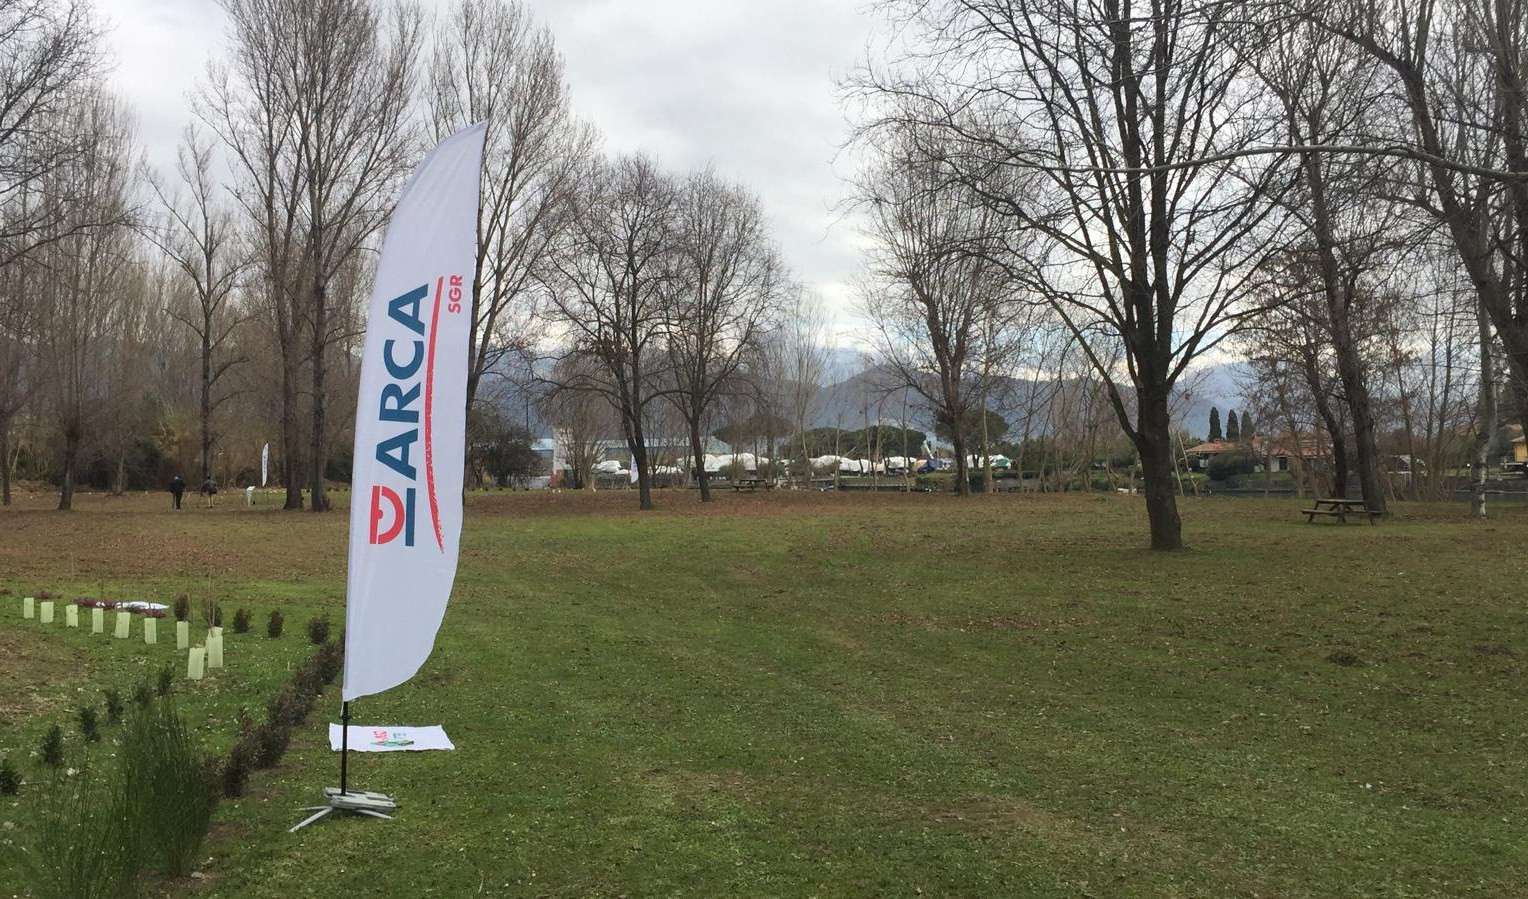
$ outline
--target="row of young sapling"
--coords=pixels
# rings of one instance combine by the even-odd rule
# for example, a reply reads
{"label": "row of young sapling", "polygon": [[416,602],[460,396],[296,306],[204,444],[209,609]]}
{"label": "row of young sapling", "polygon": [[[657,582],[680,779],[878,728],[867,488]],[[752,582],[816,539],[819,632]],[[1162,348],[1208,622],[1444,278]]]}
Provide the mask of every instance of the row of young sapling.
{"label": "row of young sapling", "polygon": [[[47,767],[57,769],[63,765],[63,728],[55,724],[48,733],[37,755]],[[78,707],[77,718],[80,733],[86,743],[99,742],[101,709],[92,703]],[[0,759],[0,795],[17,795],[23,782],[23,777],[8,755]],[[326,614],[310,619],[306,630],[310,643],[321,647],[320,656],[329,643],[330,621]],[[109,688],[103,691],[105,720],[112,725],[121,722],[124,707],[120,691]],[[214,640],[218,651],[215,667],[221,667],[221,610],[213,606],[208,616],[210,627],[210,645]],[[267,635],[273,639],[281,638],[285,619],[279,610],[273,610],[268,620]],[[158,677],[158,696],[168,695],[173,677],[173,667],[167,664],[160,671]],[[233,625],[235,633],[248,633],[251,615],[247,609],[241,608],[234,614]],[[192,649],[188,677],[199,680],[203,674],[197,654],[204,649]],[[149,696],[147,686],[140,684],[134,697],[140,706],[146,704]],[[270,755],[267,749],[262,758]],[[242,791],[228,795],[241,795]]]}
{"label": "row of young sapling", "polygon": [[[180,594],[174,606],[177,650],[188,650],[187,677],[200,681],[206,669],[224,667],[221,605],[211,601],[204,604],[208,635],[204,645],[192,648],[190,644],[190,602],[187,594]],[[143,637],[146,644],[157,644],[157,621],[164,616],[161,609],[129,609],[119,602],[81,598],[65,608],[65,624],[69,627],[80,627],[79,608],[89,608],[92,614],[91,633],[104,632],[104,610],[117,609],[115,636],[119,639],[130,638],[132,612],[143,614]],[[44,624],[51,624],[55,618],[51,592],[39,591],[36,595],[23,597],[22,616],[28,619],[37,618]],[[317,645],[327,639],[328,620],[325,616],[309,622],[309,639]],[[281,637],[284,629],[284,618],[280,610],[273,610],[267,620],[266,633],[272,640]],[[236,634],[249,633],[252,616],[248,609],[239,608],[233,616],[233,629]],[[322,626],[322,635],[315,635],[314,629]]]}
{"label": "row of young sapling", "polygon": [[[37,753],[45,769],[37,784],[34,822],[0,836],[0,862],[10,856],[31,893],[38,897],[112,897],[137,894],[145,879],[184,877],[192,871],[219,799],[243,796],[252,770],[274,767],[284,755],[293,729],[305,722],[324,686],[332,683],[344,666],[341,644],[329,640],[329,620],[325,615],[309,621],[308,638],[320,648],[294,671],[291,680],[268,702],[265,719],[257,724],[246,708],[239,711],[240,732],[228,754],[221,758],[205,753],[194,741],[172,703],[173,666],[161,668],[155,685],[139,684],[127,703],[117,689],[103,690],[104,707],[81,706],[76,717],[83,743],[67,754],[62,726],[52,726]],[[0,793],[19,794],[25,782],[9,757],[0,761]],[[114,752],[88,751],[88,745],[110,741]]]}

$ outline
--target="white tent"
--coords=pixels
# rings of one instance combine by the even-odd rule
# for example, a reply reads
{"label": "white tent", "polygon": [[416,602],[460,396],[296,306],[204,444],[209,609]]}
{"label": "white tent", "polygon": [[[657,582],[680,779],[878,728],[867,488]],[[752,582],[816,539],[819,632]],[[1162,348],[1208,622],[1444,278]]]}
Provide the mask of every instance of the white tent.
{"label": "white tent", "polygon": [[724,455],[717,457],[722,461],[722,465],[736,465],[745,471],[757,471],[760,464],[769,464],[770,458],[745,452],[728,455]]}
{"label": "white tent", "polygon": [[[994,454],[990,457],[993,468],[1006,468],[1011,465],[1011,461],[1005,456],[1001,454]],[[968,457],[968,465],[972,468],[980,468],[984,465],[982,456],[978,455],[973,455]]]}
{"label": "white tent", "polygon": [[884,473],[885,469],[884,463],[874,463],[869,460],[841,459],[839,465],[840,472],[847,473],[867,474],[873,472]]}

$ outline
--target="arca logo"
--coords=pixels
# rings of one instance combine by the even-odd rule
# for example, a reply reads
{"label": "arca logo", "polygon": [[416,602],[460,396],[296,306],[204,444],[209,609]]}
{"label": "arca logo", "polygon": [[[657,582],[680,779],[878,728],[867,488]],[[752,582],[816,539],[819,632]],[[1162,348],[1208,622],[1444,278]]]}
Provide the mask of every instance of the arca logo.
{"label": "arca logo", "polygon": [[387,434],[376,442],[373,458],[385,468],[379,476],[397,475],[393,484],[375,483],[370,491],[369,542],[373,545],[389,544],[401,538],[405,547],[415,546],[420,467],[415,462],[415,447],[422,447],[426,499],[437,546],[444,551],[435,480],[433,425],[435,357],[437,329],[443,297],[450,313],[460,313],[464,279],[459,275],[437,278],[428,329],[422,316],[430,291],[427,282],[389,301],[386,320],[390,335],[382,344],[382,362],[387,378],[381,390],[375,416]]}

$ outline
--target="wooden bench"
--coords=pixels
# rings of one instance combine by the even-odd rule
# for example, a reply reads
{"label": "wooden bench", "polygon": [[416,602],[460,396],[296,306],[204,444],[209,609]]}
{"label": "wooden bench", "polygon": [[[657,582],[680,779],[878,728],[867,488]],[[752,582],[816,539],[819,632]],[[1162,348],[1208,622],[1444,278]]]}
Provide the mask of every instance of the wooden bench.
{"label": "wooden bench", "polygon": [[1308,524],[1313,522],[1317,516],[1334,517],[1340,523],[1345,523],[1349,515],[1366,516],[1371,525],[1375,523],[1375,519],[1383,515],[1381,511],[1369,509],[1363,500],[1327,499],[1316,498],[1314,508],[1300,510],[1306,516]]}
{"label": "wooden bench", "polygon": [[734,480],[732,484],[734,491],[739,492],[745,491],[753,492],[761,487],[767,490],[774,489],[775,485],[773,481],[761,478],[744,478]]}

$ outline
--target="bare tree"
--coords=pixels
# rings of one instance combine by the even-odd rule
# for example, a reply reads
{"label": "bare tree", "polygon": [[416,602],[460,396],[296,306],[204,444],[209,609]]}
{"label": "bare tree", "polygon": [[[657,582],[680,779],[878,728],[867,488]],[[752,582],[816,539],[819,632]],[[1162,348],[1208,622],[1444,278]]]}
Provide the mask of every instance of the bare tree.
{"label": "bare tree", "polygon": [[[1364,502],[1372,510],[1385,511],[1384,468],[1380,459],[1369,363],[1362,352],[1359,319],[1375,314],[1361,305],[1378,294],[1366,285],[1375,269],[1389,266],[1396,246],[1419,242],[1423,236],[1387,198],[1396,162],[1374,156],[1309,153],[1298,155],[1299,188],[1283,195],[1282,204],[1294,221],[1295,265],[1313,276],[1326,307],[1319,321],[1325,325],[1352,423],[1358,471]],[[1354,55],[1345,43],[1309,23],[1296,21],[1273,35],[1254,63],[1291,143],[1304,146],[1337,143],[1353,135],[1373,132],[1367,119],[1386,114],[1373,63]]]}
{"label": "bare tree", "polygon": [[[594,467],[603,459],[605,441],[619,429],[618,415],[604,394],[592,391],[554,387],[545,391],[541,403],[542,414],[551,426],[554,448],[553,472],[559,462],[565,464],[571,475],[572,489],[593,488]],[[594,371],[575,371],[580,368],[593,368],[588,360],[578,356],[568,356],[558,362],[550,380],[555,384],[576,385],[594,380],[596,376]]]}
{"label": "bare tree", "polygon": [[86,0],[0,0],[0,210],[0,268],[14,261],[39,243],[62,239],[73,232],[100,224],[82,217],[78,208],[67,212],[57,204],[26,202],[27,193],[35,193],[38,181],[74,161],[89,148],[78,134],[59,126],[78,99],[79,90],[94,79],[100,64],[100,35]]}
{"label": "bare tree", "polygon": [[957,183],[949,183],[942,164],[950,155],[938,145],[938,135],[922,138],[906,130],[880,142],[884,149],[878,164],[864,176],[859,189],[868,210],[875,247],[871,252],[871,281],[863,287],[866,311],[876,327],[878,356],[897,376],[898,386],[914,390],[929,403],[937,423],[948,428],[955,455],[957,491],[964,496],[971,495],[966,421],[984,413],[984,403],[1010,344],[1009,325],[1022,309],[1010,272],[997,258],[1020,250],[1021,236],[1011,217],[1003,216]]}
{"label": "bare tree", "polygon": [[14,453],[11,438],[19,417],[43,382],[36,367],[37,328],[45,322],[30,294],[40,270],[24,270],[21,260],[30,250],[102,224],[85,214],[89,206],[60,202],[48,196],[43,181],[50,178],[53,189],[62,181],[61,170],[79,159],[88,147],[88,136],[67,126],[84,90],[97,74],[100,58],[100,33],[84,0],[0,0],[0,504],[10,505]]}
{"label": "bare tree", "polygon": [[212,144],[203,141],[195,126],[188,126],[177,152],[176,175],[179,185],[170,189],[151,177],[150,181],[167,217],[164,227],[149,232],[191,288],[190,305],[167,304],[163,311],[197,336],[200,365],[198,405],[201,479],[212,478],[213,412],[228,396],[215,390],[230,369],[246,360],[231,351],[230,338],[245,318],[231,300],[247,260],[235,229],[233,211],[223,203],[211,168]]}
{"label": "bare tree", "polygon": [[767,234],[763,214],[757,199],[737,185],[727,184],[709,169],[688,176],[680,187],[676,207],[677,273],[663,341],[667,352],[672,389],[668,397],[687,425],[689,444],[702,502],[711,500],[701,429],[721,392],[733,380],[778,316],[780,296],[787,286],[782,263]]}
{"label": "bare tree", "polygon": [[644,510],[652,508],[651,477],[644,427],[649,404],[664,395],[658,386],[667,380],[664,343],[674,287],[678,190],[673,180],[646,157],[628,156],[592,167],[569,211],[572,219],[553,255],[555,272],[545,280],[552,314],[569,335],[562,359],[581,357],[586,363],[562,368],[567,380],[552,384],[558,389],[601,393],[619,412],[624,436],[639,473],[639,505]]}
{"label": "bare tree", "polygon": [[549,271],[548,256],[569,221],[562,208],[570,201],[577,173],[592,151],[593,131],[572,118],[562,64],[549,30],[536,24],[521,0],[459,0],[436,35],[427,97],[437,139],[474,122],[487,120],[474,290],[473,328],[470,340],[466,403],[471,407],[484,374],[497,370],[510,354],[528,354],[538,337],[537,280]]}
{"label": "bare tree", "polygon": [[[1307,258],[1305,265],[1293,260],[1273,268],[1273,275],[1262,282],[1258,288],[1265,293],[1265,312],[1246,333],[1243,343],[1255,367],[1262,367],[1279,379],[1276,389],[1283,390],[1287,421],[1295,418],[1289,409],[1307,406],[1314,411],[1312,432],[1318,437],[1323,431],[1330,442],[1332,462],[1328,487],[1332,496],[1346,497],[1349,483],[1349,415],[1342,393],[1340,380],[1332,374],[1337,367],[1326,317],[1331,313],[1323,290],[1312,287]],[[1361,323],[1349,319],[1349,334]],[[1300,431],[1291,423],[1291,431]]]}
{"label": "bare tree", "polygon": [[38,370],[36,332],[42,320],[38,304],[24,301],[29,293],[31,274],[26,261],[18,260],[0,267],[0,504],[11,505],[13,465],[12,437],[20,417],[43,382]]}
{"label": "bare tree", "polygon": [[213,60],[197,103],[198,115],[220,137],[234,168],[234,196],[249,225],[259,269],[258,291],[279,358],[277,377],[281,463],[285,490],[285,510],[303,509],[300,478],[303,447],[300,403],[306,348],[302,342],[300,202],[302,173],[296,159],[296,125],[282,97],[280,45],[286,39],[281,20],[287,11],[277,5],[280,0],[240,0],[227,4],[231,36],[227,61]]}
{"label": "bare tree", "polygon": [[818,395],[827,372],[828,348],[826,342],[827,322],[820,298],[803,290],[796,290],[793,295],[793,304],[785,313],[777,339],[781,346],[782,374],[787,380],[788,404],[799,444],[802,486],[809,486],[812,473],[810,449],[807,442],[807,424],[816,407]]}
{"label": "bare tree", "polygon": [[[1243,111],[1243,69],[1234,50],[1249,38],[1239,7],[1219,2],[982,0],[891,0],[885,5],[905,23],[910,45],[887,72],[869,71],[858,80],[861,93],[879,107],[866,132],[879,135],[885,125],[931,135],[930,156],[943,157],[946,176],[979,192],[994,210],[1047,240],[1050,252],[1016,260],[1028,283],[1066,323],[1104,381],[1116,415],[1140,454],[1153,549],[1182,548],[1169,404],[1175,384],[1192,361],[1227,337],[1242,314],[1252,234],[1264,218],[1273,174],[1238,152],[1265,143]],[[1106,364],[1112,346],[1120,347],[1124,368]],[[1004,193],[1015,182],[1025,186],[1020,195]]]}
{"label": "bare tree", "polygon": [[113,295],[103,308],[105,318],[100,356],[91,373],[100,383],[101,413],[94,425],[95,438],[92,442],[112,468],[109,490],[114,497],[124,494],[128,487],[128,458],[153,419],[146,405],[148,374],[154,343],[152,330],[164,306],[158,305],[154,274],[133,234],[125,234],[123,250],[127,255],[111,280],[99,288]]}
{"label": "bare tree", "polygon": [[1416,204],[1442,226],[1504,348],[1519,420],[1528,425],[1528,14],[1521,0],[1459,0],[1449,3],[1391,0],[1377,3],[1341,2],[1301,5],[1303,14],[1372,60],[1389,76],[1386,86],[1410,119],[1409,127],[1393,127],[1369,140],[1371,144],[1386,142],[1420,162],[1415,166]]}
{"label": "bare tree", "polygon": [[113,99],[99,93],[82,94],[61,123],[82,137],[83,152],[38,181],[41,202],[62,204],[60,212],[50,214],[60,234],[41,234],[45,247],[32,252],[39,270],[35,296],[43,308],[38,348],[48,392],[49,416],[59,440],[60,510],[71,509],[83,444],[107,408],[111,379],[100,374],[109,370],[121,288],[136,264],[132,230],[125,225],[81,227],[83,222],[125,221],[131,217],[131,134],[126,115]]}
{"label": "bare tree", "polygon": [[395,5],[385,17],[367,0],[222,0],[230,22],[231,63],[213,67],[201,99],[201,116],[227,144],[240,175],[236,196],[257,231],[269,299],[283,359],[283,445],[288,469],[287,508],[301,508],[300,486],[292,476],[293,462],[300,450],[299,387],[304,363],[309,373],[310,424],[308,429],[307,468],[312,508],[319,512],[329,507],[323,485],[330,438],[326,384],[330,346],[345,335],[348,320],[331,295],[331,283],[380,228],[399,180],[418,149],[408,128],[420,33],[418,10]]}
{"label": "bare tree", "polygon": [[305,237],[305,265],[309,295],[312,418],[309,468],[311,509],[322,512],[328,508],[325,481],[330,433],[327,424],[326,382],[329,346],[347,331],[342,316],[335,316],[330,284],[381,226],[400,180],[418,148],[407,136],[421,26],[417,10],[395,5],[388,21],[376,12],[369,0],[287,0],[292,28],[282,60],[287,98],[297,131],[297,161],[303,172],[301,222]]}

